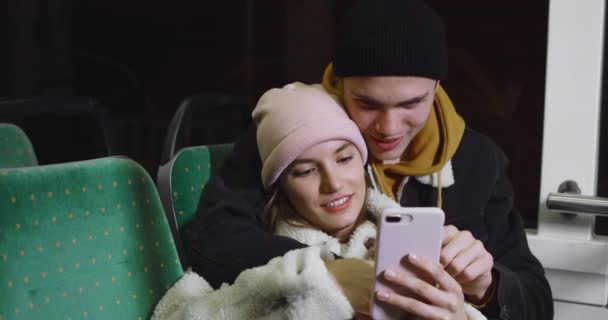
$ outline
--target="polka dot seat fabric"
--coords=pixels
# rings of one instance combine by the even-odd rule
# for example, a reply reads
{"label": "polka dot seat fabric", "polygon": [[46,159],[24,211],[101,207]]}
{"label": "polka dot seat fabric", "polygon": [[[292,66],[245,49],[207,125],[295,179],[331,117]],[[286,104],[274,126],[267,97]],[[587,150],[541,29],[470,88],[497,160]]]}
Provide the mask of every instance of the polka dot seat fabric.
{"label": "polka dot seat fabric", "polygon": [[0,123],[0,168],[13,168],[20,167],[35,166],[38,164],[36,156],[30,140],[24,131],[16,125],[8,123]]}
{"label": "polka dot seat fabric", "polygon": [[190,226],[195,218],[199,202],[205,199],[205,187],[212,175],[218,172],[227,156],[231,154],[233,149],[233,144],[218,144],[203,146],[191,147],[183,149],[170,161],[159,169],[157,183],[162,202],[169,222],[172,226],[174,237],[180,252],[180,258],[184,267],[188,265],[186,254],[188,240],[190,236]]}
{"label": "polka dot seat fabric", "polygon": [[165,292],[183,273],[165,216],[155,187],[146,171],[134,161],[122,158],[103,158],[93,160],[27,168],[0,169],[0,319],[148,319],[155,305]]}

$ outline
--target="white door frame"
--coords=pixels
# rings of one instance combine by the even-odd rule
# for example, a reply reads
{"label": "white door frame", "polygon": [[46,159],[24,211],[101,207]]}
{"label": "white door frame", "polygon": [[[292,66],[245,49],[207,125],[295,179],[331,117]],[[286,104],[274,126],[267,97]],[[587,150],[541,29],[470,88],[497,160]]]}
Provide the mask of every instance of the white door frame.
{"label": "white door frame", "polygon": [[583,195],[595,196],[597,187],[602,78],[605,5],[603,0],[550,0],[549,18],[542,160],[541,185],[539,204],[539,230],[527,232],[531,249],[545,267],[555,300],[587,304],[605,307],[608,303],[608,238],[594,235],[594,217],[587,215],[568,217],[547,210],[546,201],[548,194],[557,191],[558,186],[565,180],[577,181]]}

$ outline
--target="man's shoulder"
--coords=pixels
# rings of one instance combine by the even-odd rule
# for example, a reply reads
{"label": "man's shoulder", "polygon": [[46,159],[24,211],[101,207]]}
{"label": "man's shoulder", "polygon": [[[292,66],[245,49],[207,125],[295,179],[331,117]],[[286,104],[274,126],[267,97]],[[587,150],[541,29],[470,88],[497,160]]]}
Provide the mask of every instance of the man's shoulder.
{"label": "man's shoulder", "polygon": [[500,149],[499,148],[492,138],[473,129],[467,126],[465,129],[459,148],[459,149],[475,149],[476,152],[481,152],[485,151],[490,152],[496,152],[496,149]]}
{"label": "man's shoulder", "polygon": [[454,170],[459,171],[468,171],[473,170],[478,172],[488,170],[492,172],[500,171],[507,160],[505,154],[496,143],[489,137],[471,128],[467,127],[464,133],[458,149],[452,159]]}
{"label": "man's shoulder", "polygon": [[257,146],[256,137],[255,125],[252,125],[243,132],[235,142],[232,154],[226,158],[222,166],[218,177],[227,187],[241,189],[257,189],[261,188],[261,182],[260,173],[262,166]]}

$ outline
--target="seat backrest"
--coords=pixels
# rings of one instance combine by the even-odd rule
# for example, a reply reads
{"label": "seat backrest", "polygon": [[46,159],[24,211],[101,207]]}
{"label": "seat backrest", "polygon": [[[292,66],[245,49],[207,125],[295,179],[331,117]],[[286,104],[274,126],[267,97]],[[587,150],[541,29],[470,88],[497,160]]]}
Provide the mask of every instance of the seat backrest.
{"label": "seat backrest", "polygon": [[192,147],[183,149],[166,165],[159,169],[157,183],[163,205],[167,214],[167,219],[172,226],[173,235],[179,251],[183,266],[188,267],[188,260],[186,255],[188,239],[190,238],[190,227],[195,218],[199,202],[205,198],[205,187],[210,178],[218,172],[227,156],[231,154],[233,149],[233,144],[219,144],[204,146]]}
{"label": "seat backrest", "polygon": [[140,165],[131,160],[122,158],[104,158],[87,161],[16,169],[0,169],[0,319],[148,319],[161,296],[183,273],[156,189],[150,177]]}
{"label": "seat backrest", "polygon": [[112,121],[106,110],[94,99],[86,97],[36,97],[36,98],[0,100],[0,122],[8,122],[20,126],[27,134],[34,148],[39,164],[48,164],[69,162],[117,155],[113,136]]}
{"label": "seat backrest", "polygon": [[192,146],[209,145],[230,143],[236,140],[244,130],[252,124],[251,113],[255,104],[249,98],[245,97],[222,94],[200,94],[185,98],[175,113],[168,127],[161,157],[161,165],[168,163],[181,149]]}
{"label": "seat backrest", "polygon": [[35,166],[38,164],[34,150],[28,137],[23,130],[14,124],[6,123],[0,123],[0,168],[13,168],[20,167]]}

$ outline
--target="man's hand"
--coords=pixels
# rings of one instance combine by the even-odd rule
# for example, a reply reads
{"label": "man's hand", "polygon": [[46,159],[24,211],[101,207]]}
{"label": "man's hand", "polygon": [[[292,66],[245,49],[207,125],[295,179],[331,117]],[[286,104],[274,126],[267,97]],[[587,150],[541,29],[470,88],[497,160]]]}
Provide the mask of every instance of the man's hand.
{"label": "man's hand", "polygon": [[461,231],[452,225],[444,226],[440,262],[448,273],[461,285],[464,293],[470,302],[477,304],[483,303],[487,298],[493,281],[492,276],[493,258],[491,254],[487,252],[482,242],[474,238],[469,231]]}
{"label": "man's hand", "polygon": [[347,259],[338,259],[329,261],[325,261],[325,265],[336,281],[351,304],[357,315],[369,315],[371,295],[373,289],[374,269],[373,263],[360,259],[349,258]]}

